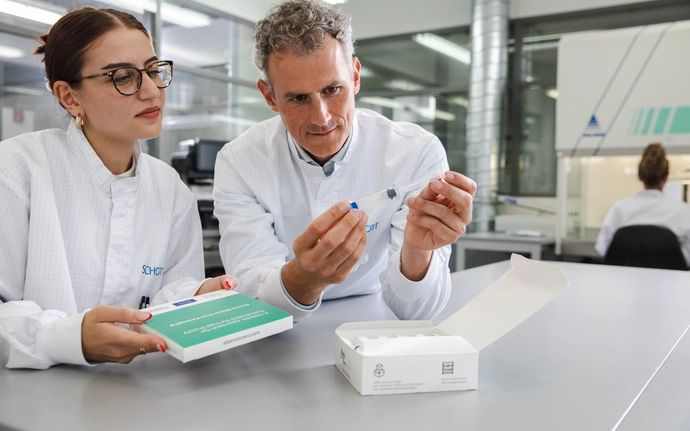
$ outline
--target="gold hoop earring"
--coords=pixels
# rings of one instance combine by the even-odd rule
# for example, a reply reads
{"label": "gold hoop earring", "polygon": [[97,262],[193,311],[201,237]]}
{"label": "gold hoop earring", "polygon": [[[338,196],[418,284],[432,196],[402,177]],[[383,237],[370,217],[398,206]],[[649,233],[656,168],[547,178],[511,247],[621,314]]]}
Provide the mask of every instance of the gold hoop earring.
{"label": "gold hoop earring", "polygon": [[81,116],[76,116],[75,121],[75,126],[78,128],[76,129],[82,130],[84,123],[84,122]]}

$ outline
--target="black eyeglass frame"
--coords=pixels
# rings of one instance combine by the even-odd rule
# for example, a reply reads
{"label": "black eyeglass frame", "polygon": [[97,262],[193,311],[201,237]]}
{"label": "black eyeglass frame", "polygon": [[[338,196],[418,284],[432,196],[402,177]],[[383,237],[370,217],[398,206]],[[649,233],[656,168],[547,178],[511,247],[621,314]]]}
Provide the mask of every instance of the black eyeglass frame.
{"label": "black eyeglass frame", "polygon": [[[105,76],[109,76],[114,86],[119,93],[124,96],[131,96],[135,94],[140,90],[143,80],[143,73],[146,72],[147,74],[153,70],[155,66],[160,67],[161,64],[166,64],[170,66],[170,80],[166,86],[156,86],[161,89],[168,87],[172,81],[173,75],[173,60],[160,60],[150,65],[149,67],[141,69],[131,66],[118,68],[104,73],[91,75],[83,77],[70,81],[72,83],[80,81],[84,79],[90,79]],[[123,93],[118,87],[115,81],[115,74],[119,71],[126,69],[133,69],[139,72],[140,79],[139,80],[138,85],[135,91],[129,94]]]}

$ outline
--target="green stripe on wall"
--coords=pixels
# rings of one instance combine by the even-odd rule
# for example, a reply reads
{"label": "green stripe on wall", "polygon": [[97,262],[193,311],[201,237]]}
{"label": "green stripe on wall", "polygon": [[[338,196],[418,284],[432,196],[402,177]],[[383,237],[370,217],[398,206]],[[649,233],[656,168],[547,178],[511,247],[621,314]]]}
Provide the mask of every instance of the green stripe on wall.
{"label": "green stripe on wall", "polygon": [[628,135],[633,135],[635,134],[635,130],[641,114],[641,110],[642,109],[638,108],[634,111],[631,121],[628,132]]}
{"label": "green stripe on wall", "polygon": [[638,135],[640,131],[640,127],[642,118],[643,117],[644,109],[640,109],[640,114],[638,118],[634,133],[636,135]]}
{"label": "green stripe on wall", "polygon": [[654,128],[653,134],[661,134],[664,132],[667,120],[670,112],[670,108],[665,107],[660,109],[656,124]]}
{"label": "green stripe on wall", "polygon": [[686,106],[682,107],[677,107],[672,124],[669,131],[669,134],[684,133],[690,133],[690,106]]}
{"label": "green stripe on wall", "polygon": [[642,135],[646,135],[648,132],[653,116],[655,112],[655,108],[650,108],[647,115],[643,129],[641,133]]}

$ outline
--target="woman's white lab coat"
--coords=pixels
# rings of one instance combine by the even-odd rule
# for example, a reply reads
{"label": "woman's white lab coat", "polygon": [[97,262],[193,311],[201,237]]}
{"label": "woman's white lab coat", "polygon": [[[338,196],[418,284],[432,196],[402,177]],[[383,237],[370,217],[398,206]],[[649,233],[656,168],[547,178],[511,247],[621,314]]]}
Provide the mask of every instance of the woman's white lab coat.
{"label": "woman's white lab coat", "polygon": [[142,296],[150,296],[152,304],[193,296],[204,276],[201,227],[195,197],[171,167],[141,152],[138,143],[135,149],[136,170],[133,178],[117,179],[105,166],[72,120],[67,131],[54,129],[26,134],[0,142],[0,366],[36,368],[46,368],[57,363],[86,364],[81,348],[81,324],[85,311],[102,304],[124,307],[137,308]]}
{"label": "woman's white lab coat", "polygon": [[657,225],[666,227],[675,233],[678,238],[686,260],[690,266],[690,206],[683,202],[666,197],[660,190],[641,190],[632,196],[616,202],[607,214],[596,241],[595,248],[600,255],[605,255],[616,231],[622,227],[633,225]]}

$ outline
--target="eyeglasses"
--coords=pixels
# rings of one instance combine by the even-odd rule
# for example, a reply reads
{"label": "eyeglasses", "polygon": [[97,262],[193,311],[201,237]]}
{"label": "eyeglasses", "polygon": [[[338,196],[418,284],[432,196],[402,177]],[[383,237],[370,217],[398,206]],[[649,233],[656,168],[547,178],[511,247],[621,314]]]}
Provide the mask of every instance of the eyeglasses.
{"label": "eyeglasses", "polygon": [[140,69],[133,67],[125,67],[116,69],[105,73],[92,75],[73,80],[72,82],[77,82],[84,79],[88,79],[106,76],[110,77],[117,91],[124,96],[131,96],[138,92],[142,85],[143,73],[146,73],[158,88],[165,88],[169,86],[172,80],[173,72],[173,61],[159,61],[146,68]]}

